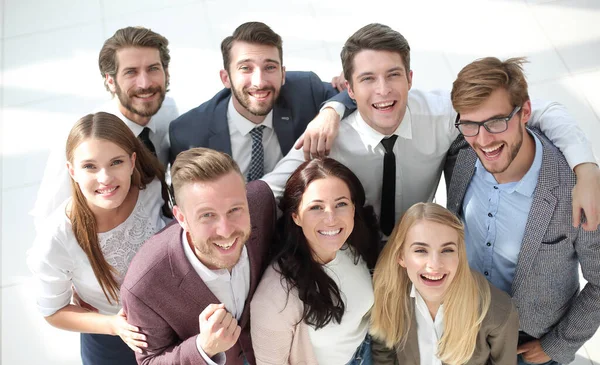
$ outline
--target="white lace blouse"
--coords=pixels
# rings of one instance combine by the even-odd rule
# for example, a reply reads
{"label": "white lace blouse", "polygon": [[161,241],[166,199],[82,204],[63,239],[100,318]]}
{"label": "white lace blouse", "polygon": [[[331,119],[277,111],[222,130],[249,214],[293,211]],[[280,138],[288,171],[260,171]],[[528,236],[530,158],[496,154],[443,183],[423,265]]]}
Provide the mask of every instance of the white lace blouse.
{"label": "white lace blouse", "polygon": [[[121,307],[119,303],[109,303],[104,295],[86,255],[74,237],[70,221],[65,213],[65,209],[70,200],[70,197],[49,217],[35,239],[33,247],[27,252],[27,263],[34,275],[36,282],[37,307],[43,316],[49,316],[70,303],[72,295],[72,284],[82,300],[97,308],[101,314],[116,314]],[[164,227],[168,220],[161,213],[163,202],[160,183],[156,178],[144,190],[140,190],[137,202],[131,214],[123,223],[111,230],[98,234],[100,247],[108,263],[117,270],[118,274],[116,278],[119,284],[122,282],[130,262],[145,240]]]}

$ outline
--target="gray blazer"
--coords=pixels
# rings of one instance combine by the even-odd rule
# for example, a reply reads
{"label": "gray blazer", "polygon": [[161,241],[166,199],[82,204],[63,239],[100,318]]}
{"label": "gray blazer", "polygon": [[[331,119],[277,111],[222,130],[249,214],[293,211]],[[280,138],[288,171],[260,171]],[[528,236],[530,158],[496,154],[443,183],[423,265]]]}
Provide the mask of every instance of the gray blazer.
{"label": "gray blazer", "polygon": [[[330,83],[322,82],[317,75],[312,72],[300,72],[288,71],[286,75],[285,83],[281,88],[280,95],[273,107],[273,126],[279,142],[282,154],[285,156],[295,142],[305,130],[307,125],[319,112],[321,104],[337,94],[337,90],[332,87]],[[169,127],[170,148],[169,159],[172,164],[180,152],[196,147],[205,147],[217,150],[232,155],[229,126],[227,119],[227,109],[231,94],[231,89],[223,89],[211,99],[182,115],[171,123]]]}
{"label": "gray blazer", "polygon": [[[555,361],[565,364],[573,361],[577,350],[595,333],[600,324],[600,231],[589,232],[572,227],[572,198],[571,193],[576,181],[575,176],[560,151],[539,131],[529,129],[541,140],[543,148],[542,165],[526,225],[525,232],[510,293],[519,313],[521,330],[540,340],[544,351]],[[449,181],[447,205],[449,210],[460,216],[462,212],[462,203],[469,183],[473,175],[477,155],[460,135],[451,147],[448,158],[455,163],[445,170]],[[578,270],[579,263],[587,283],[581,293]]]}
{"label": "gray blazer", "polygon": [[[518,316],[510,297],[504,292],[489,284],[491,296],[491,303],[477,335],[474,353],[466,365],[480,365],[484,364],[507,365],[515,365],[517,361],[517,346],[519,326]],[[377,342],[373,342],[372,354],[375,365],[420,365],[420,353],[418,345],[418,337],[415,313],[413,308],[411,326],[407,335],[407,341],[403,349],[390,350]],[[483,280],[480,274],[474,272]]]}

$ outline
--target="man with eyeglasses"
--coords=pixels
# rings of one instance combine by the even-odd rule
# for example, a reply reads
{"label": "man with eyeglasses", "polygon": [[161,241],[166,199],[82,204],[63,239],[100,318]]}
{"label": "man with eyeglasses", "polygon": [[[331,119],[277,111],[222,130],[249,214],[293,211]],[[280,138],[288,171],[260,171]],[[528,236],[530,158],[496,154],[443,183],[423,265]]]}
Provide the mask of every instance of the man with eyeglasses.
{"label": "man with eyeglasses", "polygon": [[[600,230],[588,231],[572,225],[572,192],[576,179],[564,156],[540,131],[526,126],[533,113],[522,68],[524,58],[515,58],[502,61],[491,57],[478,60],[466,66],[459,74],[453,85],[451,96],[454,109],[459,113],[455,125],[462,135],[454,144],[458,151],[448,190],[448,207],[463,219],[469,266],[481,273],[493,284],[513,296],[520,317],[519,364],[564,364],[572,362],[577,351],[596,331],[600,324]],[[578,265],[580,266],[587,283],[580,293]]]}

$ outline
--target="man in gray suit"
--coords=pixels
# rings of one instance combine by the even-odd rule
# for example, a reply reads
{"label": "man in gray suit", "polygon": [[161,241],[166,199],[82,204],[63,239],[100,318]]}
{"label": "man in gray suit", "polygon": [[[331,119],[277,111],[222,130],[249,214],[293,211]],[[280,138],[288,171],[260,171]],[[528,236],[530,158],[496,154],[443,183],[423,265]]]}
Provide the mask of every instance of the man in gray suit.
{"label": "man in gray suit", "polygon": [[[232,35],[225,38],[221,45],[224,67],[219,74],[225,88],[208,101],[184,114],[171,123],[169,133],[171,145],[170,162],[181,152],[194,147],[206,147],[230,154],[239,165],[241,170],[249,181],[260,178],[263,174],[271,171],[279,160],[291,149],[295,142],[304,132],[309,122],[319,114],[320,105],[338,92],[328,83],[324,83],[313,72],[286,72],[283,62],[281,37],[265,24],[258,22],[248,22],[239,26]],[[331,109],[333,132],[337,133],[338,117],[336,112]]]}
{"label": "man in gray suit", "polygon": [[[509,59],[503,62],[495,58],[485,58],[471,63],[460,72],[453,86],[451,97],[454,108],[458,113],[456,125],[464,137],[453,144],[457,153],[448,188],[448,208],[460,216],[465,224],[465,237],[469,262],[472,268],[482,273],[492,283],[512,296],[520,316],[519,364],[540,363],[554,364],[572,362],[577,351],[596,331],[600,324],[600,230],[588,231],[572,226],[572,192],[576,178],[564,157],[540,131],[527,128],[531,113],[531,105],[522,68],[523,58]],[[579,264],[588,283],[579,291]]]}

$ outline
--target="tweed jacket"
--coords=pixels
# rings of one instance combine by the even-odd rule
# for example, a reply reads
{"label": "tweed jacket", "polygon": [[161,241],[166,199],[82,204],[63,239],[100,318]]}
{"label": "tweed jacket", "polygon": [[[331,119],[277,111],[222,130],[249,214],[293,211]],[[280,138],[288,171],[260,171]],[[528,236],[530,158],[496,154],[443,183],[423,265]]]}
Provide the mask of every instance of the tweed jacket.
{"label": "tweed jacket", "polygon": [[[148,348],[141,354],[135,353],[139,364],[206,364],[196,346],[196,339],[199,332],[199,314],[211,303],[221,303],[208,288],[196,272],[186,257],[182,245],[182,228],[175,222],[147,241],[138,252],[132,261],[121,288],[121,296],[124,309],[130,324],[137,326],[147,337]],[[265,259],[272,240],[276,215],[276,208],[272,192],[263,181],[253,181],[246,186],[252,227],[251,236],[246,243],[250,264],[250,288],[239,323],[242,329],[239,339],[235,345],[226,352],[226,364],[242,365],[244,356],[251,365],[255,364],[250,335],[250,303],[266,265]]]}
{"label": "tweed jacket", "polygon": [[[505,293],[489,283],[491,298],[491,303],[476,338],[476,345],[473,355],[465,365],[481,365],[485,364],[504,365],[515,365],[517,357],[517,348],[519,325],[518,315],[510,297]],[[396,348],[396,354],[377,342],[373,342],[373,360],[375,365],[390,365],[394,364],[407,365],[420,365],[420,353],[418,345],[417,323],[414,308],[414,298],[411,307],[413,313],[410,327],[404,348]],[[474,272],[474,275],[478,275],[480,280],[486,280],[478,273]]]}
{"label": "tweed jacket", "polygon": [[[320,105],[338,93],[329,83],[322,82],[317,75],[312,72],[298,72],[290,71],[286,73],[285,84],[281,87],[280,94],[273,107],[273,126],[279,142],[282,154],[285,156],[295,142],[305,130],[307,125],[319,112]],[[169,160],[172,164],[178,153],[196,147],[205,147],[217,150],[232,155],[230,135],[227,117],[228,104],[231,97],[231,89],[223,89],[208,101],[182,115],[171,123],[169,127],[170,149]]]}
{"label": "tweed jacket", "polygon": [[[572,190],[576,181],[575,176],[560,151],[536,129],[527,129],[541,140],[543,148],[542,164],[527,221],[510,294],[519,314],[521,330],[540,340],[543,350],[555,361],[565,364],[573,361],[577,350],[595,333],[600,324],[600,231],[588,232],[572,226]],[[462,212],[462,203],[468,186],[474,172],[477,155],[461,135],[452,145],[448,157],[451,167],[445,170],[449,181],[447,205],[449,210],[460,216]],[[581,292],[578,270],[579,264],[587,283]]]}

